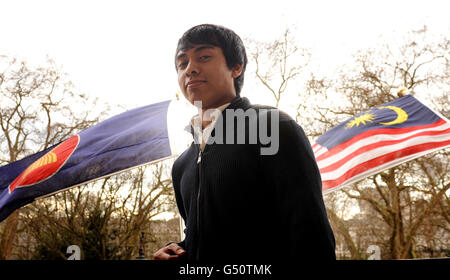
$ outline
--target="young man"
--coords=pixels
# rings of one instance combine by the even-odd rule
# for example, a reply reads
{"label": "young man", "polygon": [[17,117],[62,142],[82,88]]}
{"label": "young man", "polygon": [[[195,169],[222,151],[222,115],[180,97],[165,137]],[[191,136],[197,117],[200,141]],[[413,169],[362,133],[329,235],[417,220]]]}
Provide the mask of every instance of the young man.
{"label": "young man", "polygon": [[190,261],[222,262],[243,261],[252,262],[276,260],[304,259],[335,260],[335,239],[327,217],[322,197],[320,176],[310,144],[300,126],[286,114],[271,107],[251,105],[247,98],[240,97],[247,61],[245,49],[241,40],[234,32],[221,26],[205,24],[196,26],[185,32],[178,43],[175,59],[179,85],[186,99],[199,108],[199,115],[191,119],[190,129],[195,141],[173,164],[172,177],[178,209],[185,222],[185,241],[169,244],[155,253],[155,259],[178,259]]}

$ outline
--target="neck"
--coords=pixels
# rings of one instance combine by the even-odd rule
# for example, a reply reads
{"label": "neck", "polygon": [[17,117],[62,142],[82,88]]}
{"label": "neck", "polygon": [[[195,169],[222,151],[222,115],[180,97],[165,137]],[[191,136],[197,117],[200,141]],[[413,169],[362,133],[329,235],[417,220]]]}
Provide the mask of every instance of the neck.
{"label": "neck", "polygon": [[[222,106],[228,103],[231,103],[235,96],[233,96],[233,97],[225,99],[221,101],[216,103],[215,105],[201,108],[202,123],[202,127],[203,129],[207,126],[212,123],[212,120],[209,118],[211,117],[205,117],[205,113],[209,110],[214,109],[212,110],[217,109]],[[200,113],[200,107],[199,109],[199,115]]]}
{"label": "neck", "polygon": [[228,96],[223,99],[218,101],[211,105],[204,107],[201,108],[202,113],[202,117],[206,111],[212,109],[216,109],[223,105],[231,102],[236,96],[236,95]]}

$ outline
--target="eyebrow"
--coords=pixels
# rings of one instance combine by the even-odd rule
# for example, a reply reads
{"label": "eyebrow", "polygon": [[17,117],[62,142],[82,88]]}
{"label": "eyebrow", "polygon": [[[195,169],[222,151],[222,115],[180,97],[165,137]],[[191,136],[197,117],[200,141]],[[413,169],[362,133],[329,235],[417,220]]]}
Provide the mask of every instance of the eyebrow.
{"label": "eyebrow", "polygon": [[[202,50],[207,49],[212,49],[215,47],[211,45],[203,45],[205,46],[200,46],[195,48],[194,51],[194,53],[197,53]],[[176,61],[177,61],[187,56],[186,55],[184,52],[182,53],[178,55],[177,54]]]}

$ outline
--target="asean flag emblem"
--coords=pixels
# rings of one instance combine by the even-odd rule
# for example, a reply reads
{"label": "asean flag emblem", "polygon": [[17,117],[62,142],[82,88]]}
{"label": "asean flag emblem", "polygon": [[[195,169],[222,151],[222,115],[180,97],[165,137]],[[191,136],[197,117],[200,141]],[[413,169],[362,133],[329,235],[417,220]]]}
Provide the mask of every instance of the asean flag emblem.
{"label": "asean flag emblem", "polygon": [[48,179],[58,172],[62,166],[66,163],[69,158],[73,153],[78,145],[80,139],[79,135],[74,135],[57,146],[34,162],[23,171],[9,186],[9,193],[11,193],[17,188],[26,187],[34,185],[42,182]]}

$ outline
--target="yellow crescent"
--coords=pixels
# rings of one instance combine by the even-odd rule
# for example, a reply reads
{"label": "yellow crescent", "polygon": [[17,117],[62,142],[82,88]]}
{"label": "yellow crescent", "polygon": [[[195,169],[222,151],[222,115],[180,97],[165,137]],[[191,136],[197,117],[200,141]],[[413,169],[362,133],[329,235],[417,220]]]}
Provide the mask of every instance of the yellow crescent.
{"label": "yellow crescent", "polygon": [[381,123],[379,124],[386,125],[390,125],[397,124],[405,122],[408,118],[408,116],[406,112],[402,109],[398,107],[394,106],[381,106],[383,107],[378,107],[378,109],[388,109],[392,110],[397,114],[397,118],[394,120],[390,122]]}

